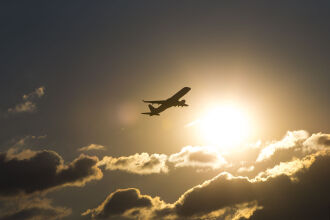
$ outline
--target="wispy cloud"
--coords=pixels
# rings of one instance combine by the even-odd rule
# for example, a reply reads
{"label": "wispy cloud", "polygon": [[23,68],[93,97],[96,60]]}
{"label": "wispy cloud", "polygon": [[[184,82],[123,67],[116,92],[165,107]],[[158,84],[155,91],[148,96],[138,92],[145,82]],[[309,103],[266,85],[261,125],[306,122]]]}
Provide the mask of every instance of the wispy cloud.
{"label": "wispy cloud", "polygon": [[148,153],[143,153],[139,154],[135,154],[130,156],[124,156],[116,158],[109,156],[105,156],[97,165],[101,166],[105,165],[106,170],[120,170],[132,173],[139,174],[143,174],[164,173],[168,172],[168,168],[166,164],[167,156],[163,154],[153,154],[149,155]]}
{"label": "wispy cloud", "polygon": [[83,147],[79,148],[78,151],[84,151],[99,150],[105,150],[105,147],[103,145],[91,144],[90,145]]}
{"label": "wispy cloud", "polygon": [[27,94],[24,94],[22,97],[22,101],[13,107],[8,109],[8,113],[13,113],[11,114],[27,112],[31,113],[36,111],[37,109],[36,101],[45,95],[45,87],[43,87],[43,86],[36,89],[32,92]]}
{"label": "wispy cloud", "polygon": [[215,148],[207,147],[196,147],[188,146],[183,148],[180,152],[173,154],[169,156],[169,162],[173,163],[176,167],[187,167],[212,168],[214,169],[219,168],[228,163],[226,161]]}
{"label": "wispy cloud", "polygon": [[274,154],[276,150],[281,149],[287,149],[292,148],[300,144],[302,144],[302,142],[308,138],[308,134],[306,131],[300,130],[302,131],[296,131],[290,132],[292,131],[287,132],[286,136],[280,141],[278,141],[267,146],[268,147],[263,148],[259,155],[257,159],[257,162],[259,162],[269,158]]}
{"label": "wispy cloud", "polygon": [[72,210],[70,208],[55,206],[51,205],[52,201],[50,199],[34,197],[32,198],[20,198],[16,200],[6,200],[4,205],[0,209],[0,219],[4,220],[25,219],[49,219],[54,220],[63,218],[71,214]]}

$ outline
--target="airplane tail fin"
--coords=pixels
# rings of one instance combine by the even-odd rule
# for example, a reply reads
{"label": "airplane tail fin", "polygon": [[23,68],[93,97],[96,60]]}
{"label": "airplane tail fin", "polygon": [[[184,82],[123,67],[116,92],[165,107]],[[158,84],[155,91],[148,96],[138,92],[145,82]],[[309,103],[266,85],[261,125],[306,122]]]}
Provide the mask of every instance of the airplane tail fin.
{"label": "airplane tail fin", "polygon": [[151,116],[156,115],[160,116],[158,115],[160,114],[155,112],[156,108],[154,108],[150,103],[148,106],[150,110],[150,112],[145,112],[140,114],[145,114]]}
{"label": "airplane tail fin", "polygon": [[151,112],[153,112],[155,109],[150,103],[148,106]]}

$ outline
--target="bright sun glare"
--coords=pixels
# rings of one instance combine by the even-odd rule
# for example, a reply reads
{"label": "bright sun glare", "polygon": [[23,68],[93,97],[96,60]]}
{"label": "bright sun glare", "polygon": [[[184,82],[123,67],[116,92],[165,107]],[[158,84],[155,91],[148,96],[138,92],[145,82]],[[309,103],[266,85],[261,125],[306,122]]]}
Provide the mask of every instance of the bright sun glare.
{"label": "bright sun glare", "polygon": [[242,144],[244,140],[246,140],[249,135],[251,130],[251,126],[248,119],[249,119],[245,112],[234,106],[228,105],[214,107],[208,111],[207,111],[205,115],[196,121],[189,124],[188,126],[193,125],[198,125],[198,130],[207,143],[222,148],[235,147],[240,144]]}

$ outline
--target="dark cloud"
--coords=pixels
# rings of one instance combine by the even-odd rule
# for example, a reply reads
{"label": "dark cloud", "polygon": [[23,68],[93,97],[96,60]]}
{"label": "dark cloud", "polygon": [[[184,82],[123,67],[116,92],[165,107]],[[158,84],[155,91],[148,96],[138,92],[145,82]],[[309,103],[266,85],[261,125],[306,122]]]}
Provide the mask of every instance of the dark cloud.
{"label": "dark cloud", "polygon": [[98,161],[97,157],[92,157],[84,155],[80,155],[77,159],[66,165],[60,155],[53,151],[46,150],[42,151],[36,151],[26,150],[17,154],[11,153],[9,151],[5,153],[0,153],[0,175],[1,179],[0,184],[0,196],[15,196],[21,194],[31,194],[37,192],[44,192],[56,188],[64,186],[81,186],[89,181],[102,178],[102,172],[97,166]]}
{"label": "dark cloud", "polygon": [[38,218],[43,219],[47,218],[48,219],[54,219],[62,217],[60,216],[61,212],[58,210],[53,208],[51,209],[40,208],[34,207],[36,208],[30,208],[22,210],[19,211],[10,215],[4,216],[0,218],[2,220],[8,220],[27,219],[34,219]]}
{"label": "dark cloud", "polygon": [[[167,209],[165,215],[175,215],[178,219],[185,218],[201,218],[213,212],[218,212],[218,216],[223,216],[224,209],[240,204],[256,201],[259,208],[255,208],[256,213],[252,219],[326,219],[329,214],[330,194],[328,187],[330,184],[330,178],[328,174],[330,163],[330,151],[322,151],[291,162],[283,163],[267,171],[254,179],[249,179],[245,177],[235,177],[227,173],[222,173],[216,177],[204,183],[189,190],[181,196],[172,209]],[[162,210],[158,211],[158,216],[164,216],[164,211]]]}
{"label": "dark cloud", "polygon": [[[255,173],[253,177],[234,176],[226,171],[211,179],[185,192],[175,203],[169,204],[162,201],[157,198],[147,197],[152,205],[144,207],[132,206],[125,209],[115,214],[130,218],[153,219],[214,219],[218,218],[235,219],[245,218],[270,219],[284,219],[288,216],[292,219],[311,219],[327,217],[330,195],[326,187],[330,184],[330,178],[327,174],[330,163],[330,152],[328,148],[329,135],[321,133],[310,135],[305,131],[294,131],[287,133],[282,140],[273,142],[263,147],[253,147],[254,157],[251,157],[252,161],[245,163],[246,168],[239,171],[244,172],[250,172]],[[168,161],[178,167],[187,166],[220,168],[226,161],[215,148],[187,146],[179,152],[168,156]],[[147,153],[144,158],[137,154],[132,156],[116,158],[110,164],[114,166],[130,167],[133,163],[133,168],[152,167],[159,164],[158,160],[151,160]],[[117,207],[107,202],[117,191],[95,209],[89,210],[83,214],[90,214],[95,217],[101,217],[101,213],[113,213],[105,210],[105,204],[111,207]],[[139,196],[132,197],[134,203]],[[138,190],[134,189],[136,195]],[[141,163],[136,161],[145,161]]]}
{"label": "dark cloud", "polygon": [[33,207],[29,208],[23,209],[17,212],[1,217],[0,216],[0,220],[15,220],[19,219],[23,220],[34,219],[60,219],[70,214],[71,212],[69,209],[61,208],[47,207],[49,208],[41,207]]}
{"label": "dark cloud", "polygon": [[14,201],[6,201],[12,205],[7,205],[8,207],[1,209],[0,220],[15,220],[20,219],[25,220],[48,219],[60,219],[71,214],[71,209],[66,208],[62,207],[55,207],[51,205],[51,201],[48,199],[44,199],[35,198],[26,200],[23,199],[18,201],[12,202]]}
{"label": "dark cloud", "polygon": [[186,218],[191,217],[196,218],[201,217],[210,213],[236,204],[253,201],[254,199],[254,194],[252,188],[252,184],[250,184],[247,178],[239,177],[233,177],[229,174],[223,172],[222,174],[207,182],[199,186],[197,186],[189,190],[176,202],[175,206],[172,211],[174,212],[177,217],[184,217]]}
{"label": "dark cloud", "polygon": [[120,189],[110,194],[101,205],[94,209],[89,209],[81,215],[91,215],[92,218],[101,219],[119,216],[122,216],[134,218],[138,216],[148,216],[150,213],[150,209],[154,207],[154,206],[158,207],[161,202],[158,197],[154,198],[146,195],[142,195],[138,189],[132,188],[126,189]]}
{"label": "dark cloud", "polygon": [[323,145],[325,145],[329,147],[330,145],[330,135],[326,134],[319,134],[318,143],[318,144]]}
{"label": "dark cloud", "polygon": [[312,165],[308,168],[304,167],[292,176],[282,175],[272,178],[271,178],[265,183],[261,182],[255,185],[258,190],[258,199],[260,203],[264,208],[254,214],[254,219],[325,219],[329,218],[330,192],[329,193],[330,178],[328,174],[330,165],[330,155],[328,151],[327,154],[314,156],[309,157],[310,161],[314,161]]}

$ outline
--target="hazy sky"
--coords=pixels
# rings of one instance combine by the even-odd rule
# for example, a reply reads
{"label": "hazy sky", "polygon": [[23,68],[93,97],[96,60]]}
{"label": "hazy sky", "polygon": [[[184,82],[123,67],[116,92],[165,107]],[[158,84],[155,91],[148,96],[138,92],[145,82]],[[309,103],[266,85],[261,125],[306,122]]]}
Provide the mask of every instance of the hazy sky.
{"label": "hazy sky", "polygon": [[[1,26],[0,45],[0,152],[0,219],[58,218],[73,219],[106,218],[161,219],[217,219],[230,218],[272,219],[275,212],[283,219],[322,218],[327,219],[330,202],[329,180],[330,144],[330,85],[330,5],[328,1],[122,1],[10,1],[0,3]],[[249,122],[245,131],[250,133],[245,140],[231,149],[213,145],[201,133],[201,125],[187,126],[191,122],[207,117],[207,112],[226,103],[232,104],[245,114]],[[169,109],[158,116],[150,117],[139,114],[148,110],[142,99],[166,99],[185,86],[193,88],[184,98],[190,107]],[[223,115],[227,122],[214,120],[204,132],[218,133],[219,146],[225,137],[219,129],[225,128],[240,129],[240,121],[237,125],[230,116]],[[282,199],[272,197],[273,188],[278,190],[277,195],[288,197],[286,206],[280,206]],[[232,132],[230,139],[240,139],[238,132]],[[206,199],[202,204],[196,204],[196,198]],[[308,215],[303,210],[311,210]],[[200,188],[192,188],[200,184]]]}

